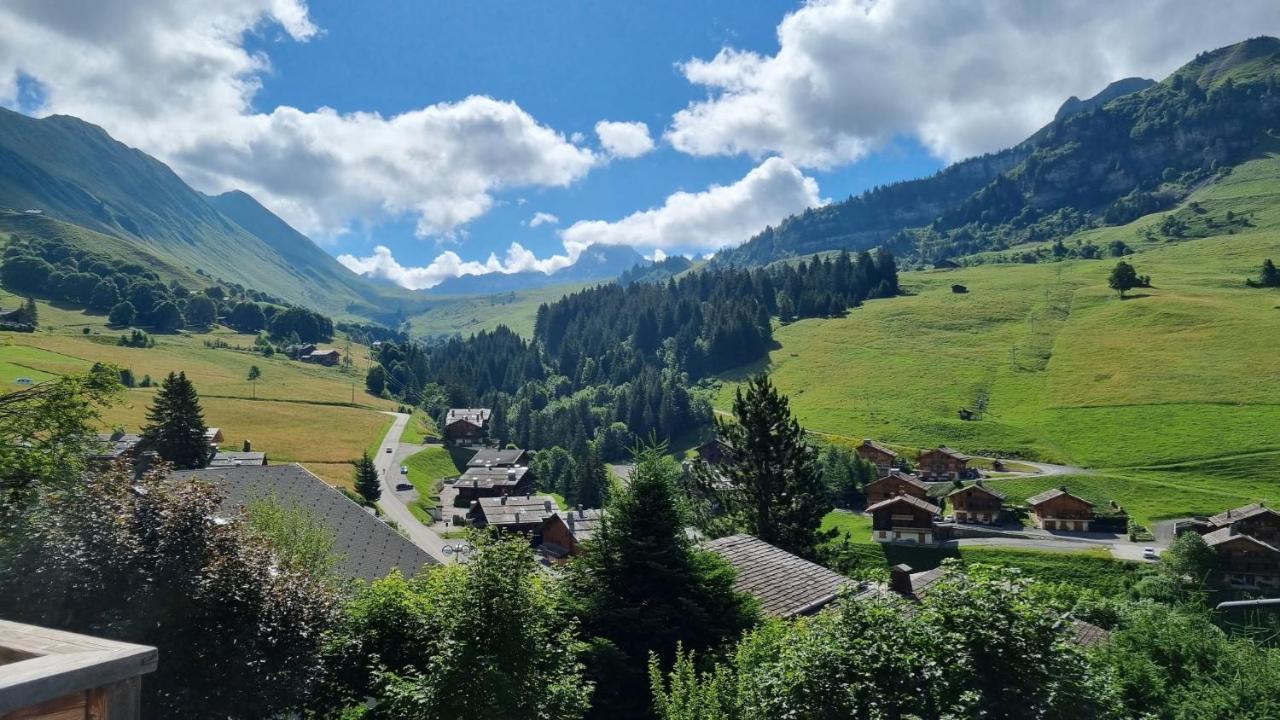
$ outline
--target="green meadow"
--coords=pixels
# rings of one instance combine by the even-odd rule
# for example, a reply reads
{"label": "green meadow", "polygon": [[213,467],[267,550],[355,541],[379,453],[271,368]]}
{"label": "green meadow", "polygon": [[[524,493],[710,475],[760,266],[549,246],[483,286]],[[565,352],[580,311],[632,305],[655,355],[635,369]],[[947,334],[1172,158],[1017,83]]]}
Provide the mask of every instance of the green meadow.
{"label": "green meadow", "polygon": [[[1280,159],[1274,156],[1248,162],[1172,211],[1194,218],[1187,238],[1165,238],[1154,232],[1165,213],[1147,216],[1125,226],[1092,230],[1064,240],[1068,246],[1089,241],[1104,249],[1117,238],[1137,251],[1127,259],[1154,287],[1135,289],[1122,301],[1106,284],[1116,258],[1033,264],[990,264],[901,274],[906,297],[872,301],[841,318],[804,320],[776,328],[777,347],[765,360],[725,376],[716,408],[728,410],[736,382],[753,372],[768,369],[806,428],[847,444],[868,436],[905,449],[947,444],[967,452],[1077,465],[1088,474],[992,481],[1016,500],[1062,483],[1098,502],[1116,501],[1141,522],[1211,512],[1257,500],[1280,500],[1280,291],[1245,287],[1266,257],[1280,259]],[[959,410],[986,406],[979,420],[960,420]],[[1224,223],[1228,211],[1247,222]],[[952,284],[966,285],[969,293],[952,293]]]}

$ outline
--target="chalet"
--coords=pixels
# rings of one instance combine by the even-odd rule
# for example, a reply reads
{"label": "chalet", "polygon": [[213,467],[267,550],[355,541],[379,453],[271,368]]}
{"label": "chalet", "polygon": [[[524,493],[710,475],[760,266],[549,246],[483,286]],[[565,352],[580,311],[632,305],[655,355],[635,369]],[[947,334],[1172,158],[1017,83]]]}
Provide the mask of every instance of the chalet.
{"label": "chalet", "polygon": [[934,517],[941,513],[941,508],[925,500],[909,495],[899,495],[882,501],[868,507],[867,512],[872,515],[872,541],[884,543],[895,542],[932,545],[938,540]]}
{"label": "chalet", "polygon": [[219,443],[224,442],[225,438],[220,428],[214,427],[210,427],[206,429],[204,437],[207,444],[216,447]]}
{"label": "chalet", "polygon": [[453,484],[459,497],[467,500],[508,495],[525,495],[532,489],[533,477],[528,467],[469,467]]}
{"label": "chalet", "polygon": [[538,495],[504,496],[498,497],[484,497],[473,501],[467,517],[470,523],[477,528],[491,527],[500,530],[538,535],[547,519],[557,512],[554,500],[550,496]]}
{"label": "chalet", "polygon": [[1274,546],[1280,546],[1280,513],[1262,503],[1256,503],[1239,508],[1228,510],[1208,519],[1209,525],[1214,529],[1231,528],[1235,534],[1242,534],[1251,536]]}
{"label": "chalet", "polygon": [[873,505],[898,495],[908,495],[924,500],[928,497],[928,486],[914,475],[893,469],[884,476],[866,485],[864,489],[868,506]]}
{"label": "chalet", "polygon": [[581,555],[582,543],[591,540],[599,526],[603,516],[603,511],[598,509],[586,509],[579,507],[568,511],[556,512],[544,522],[542,529],[542,542],[541,549],[544,554],[556,558]]}
{"label": "chalet", "polygon": [[318,349],[314,344],[293,344],[285,347],[285,352],[290,358],[302,360]]}
{"label": "chalet", "polygon": [[477,467],[481,468],[488,467],[498,468],[517,467],[528,467],[532,459],[532,455],[529,451],[521,449],[495,449],[485,448],[477,451],[467,462],[468,468]]}
{"label": "chalet", "polygon": [[898,465],[898,457],[897,453],[867,437],[856,449],[858,455],[876,465],[877,469],[881,475],[887,474],[890,469]]}
{"label": "chalet", "polygon": [[1088,532],[1094,516],[1094,504],[1068,492],[1064,486],[1043,492],[1027,499],[1027,503],[1031,510],[1031,515],[1037,528],[1053,531],[1069,531]]}
{"label": "chalet", "polygon": [[256,501],[265,500],[293,509],[304,511],[326,528],[333,538],[332,552],[337,558],[334,571],[343,577],[372,580],[384,577],[393,569],[398,569],[407,577],[415,575],[426,565],[436,563],[428,554],[382,521],[297,463],[268,466],[238,466],[174,472],[171,477],[176,481],[197,479],[215,486],[225,494],[220,510],[228,517],[236,517],[246,505]]}
{"label": "chalet", "polygon": [[1003,503],[1006,498],[1004,494],[987,486],[981,479],[972,484],[956,489],[947,495],[947,500],[951,505],[955,522],[962,523],[994,524],[999,522],[1003,509]]}
{"label": "chalet", "polygon": [[937,481],[957,480],[966,478],[970,476],[970,472],[967,466],[970,457],[945,446],[941,446],[935,449],[926,451],[920,454],[917,469],[920,476],[926,480]]}
{"label": "chalet", "polygon": [[772,616],[787,618],[812,614],[834,601],[846,586],[865,593],[867,589],[853,580],[749,535],[739,534],[704,542],[701,547],[724,558],[735,570],[735,590],[757,598],[763,612]]}
{"label": "chalet", "polygon": [[489,421],[492,413],[491,409],[485,408],[452,408],[447,411],[444,426],[444,436],[446,441],[459,445],[474,444],[482,441],[487,433]]}
{"label": "chalet", "polygon": [[118,431],[108,434],[98,434],[99,447],[97,453],[88,458],[90,463],[101,465],[120,460],[131,460],[136,457],[141,443],[141,436],[136,434],[129,434],[122,431]]}
{"label": "chalet", "polygon": [[315,350],[305,355],[300,356],[301,361],[330,366],[336,366],[341,360],[341,354],[339,350],[335,349],[327,350]]}
{"label": "chalet", "polygon": [[216,468],[246,466],[267,466],[267,455],[262,452],[234,452],[218,451],[210,461],[208,468]]}
{"label": "chalet", "polygon": [[731,445],[723,439],[717,437],[698,446],[696,449],[697,454],[706,464],[714,466],[733,461],[733,449]]}
{"label": "chalet", "polygon": [[1250,535],[1237,533],[1232,527],[1223,527],[1204,536],[1204,542],[1218,553],[1220,569],[1231,585],[1252,589],[1280,589],[1280,548]]}

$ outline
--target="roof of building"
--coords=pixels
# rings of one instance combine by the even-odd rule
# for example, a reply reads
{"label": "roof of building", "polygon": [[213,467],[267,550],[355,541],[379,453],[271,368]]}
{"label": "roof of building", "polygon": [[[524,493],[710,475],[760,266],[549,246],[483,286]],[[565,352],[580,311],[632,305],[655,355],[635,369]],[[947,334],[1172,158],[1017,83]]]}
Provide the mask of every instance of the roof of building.
{"label": "roof of building", "polygon": [[859,447],[866,447],[889,455],[894,457],[898,456],[896,452],[881,444],[876,442],[869,438],[865,438]]}
{"label": "roof of building", "polygon": [[542,523],[557,512],[557,507],[553,498],[543,495],[533,495],[529,496],[507,496],[488,498],[481,498],[477,501],[479,511],[483,514],[487,524],[499,527]]}
{"label": "roof of building", "polygon": [[891,479],[898,479],[922,490],[927,490],[929,486],[913,474],[903,472],[900,470],[892,469],[884,476],[867,484],[865,487],[870,487],[879,483],[887,481]]}
{"label": "roof of building", "polygon": [[112,433],[104,433],[97,435],[100,446],[99,451],[96,457],[115,459],[134,451],[141,442],[141,436],[134,434]]}
{"label": "roof of building", "polygon": [[1071,640],[1077,645],[1084,647],[1094,647],[1108,640],[1111,635],[1110,631],[1082,620],[1074,619],[1071,622]]}
{"label": "roof of building", "polygon": [[269,466],[243,466],[174,472],[173,477],[179,479],[195,479],[215,485],[227,493],[222,505],[224,511],[231,512],[255,500],[270,500],[285,506],[306,510],[333,535],[334,542],[333,552],[339,557],[334,569],[343,576],[370,580],[383,577],[396,567],[408,576],[416,575],[423,566],[435,562],[428,554],[380,520],[300,465],[284,464]]}
{"label": "roof of building", "polygon": [[467,487],[479,489],[500,488],[513,488],[519,485],[529,471],[527,467],[469,467],[454,483],[454,488]]}
{"label": "roof of building", "polygon": [[1244,540],[1269,551],[1276,553],[1280,553],[1280,549],[1251,535],[1241,533],[1237,533],[1230,527],[1224,527],[1202,536],[1208,546],[1212,547],[1233,541]]}
{"label": "roof of building", "polygon": [[591,539],[600,526],[603,516],[603,509],[577,508],[555,513],[563,522],[575,541],[584,542]]}
{"label": "roof of building", "polygon": [[341,352],[335,348],[324,350],[317,349],[310,352],[308,356],[315,357],[319,357],[335,355],[341,355]]}
{"label": "roof of building", "polygon": [[1263,503],[1255,503],[1241,507],[1228,510],[1213,516],[1208,521],[1216,527],[1224,527],[1241,520],[1265,514],[1273,514],[1280,515],[1275,509],[1268,507]]}
{"label": "roof of building", "polygon": [[914,507],[924,511],[936,514],[941,512],[941,508],[938,506],[913,496],[905,495],[897,495],[874,504],[866,508],[866,512],[871,512],[897,503],[904,502],[909,504]]}
{"label": "roof of building", "polygon": [[231,467],[244,465],[253,466],[259,466],[266,465],[266,454],[262,452],[227,452],[219,451],[211,460],[208,467]]}
{"label": "roof of building", "polygon": [[736,569],[735,589],[758,599],[765,613],[785,618],[812,613],[834,600],[843,586],[857,586],[856,581],[748,535],[741,534],[710,540],[701,546],[726,559]]}
{"label": "roof of building", "polygon": [[946,497],[950,497],[968,491],[977,490],[985,493],[1000,500],[1006,499],[1006,495],[995,489],[980,481],[963,486],[947,493]]}
{"label": "roof of building", "polygon": [[450,408],[446,414],[445,424],[448,425],[460,420],[469,422],[478,425],[482,425],[490,419],[492,411],[488,408]]}
{"label": "roof of building", "polygon": [[223,435],[221,429],[217,427],[207,427],[204,436],[209,443],[219,442],[223,440]]}
{"label": "roof of building", "polygon": [[484,448],[477,451],[467,462],[468,467],[483,467],[488,466],[497,467],[515,465],[523,459],[527,451],[522,449],[504,449]]}
{"label": "roof of building", "polygon": [[1033,506],[1042,504],[1055,498],[1064,496],[1072,498],[1090,506],[1095,504],[1069,492],[1064,487],[1051,489],[1027,498],[1026,503]]}
{"label": "roof of building", "polygon": [[944,445],[931,450],[923,452],[922,455],[926,455],[932,453],[937,453],[949,456],[957,460],[969,460],[970,456],[948,447]]}

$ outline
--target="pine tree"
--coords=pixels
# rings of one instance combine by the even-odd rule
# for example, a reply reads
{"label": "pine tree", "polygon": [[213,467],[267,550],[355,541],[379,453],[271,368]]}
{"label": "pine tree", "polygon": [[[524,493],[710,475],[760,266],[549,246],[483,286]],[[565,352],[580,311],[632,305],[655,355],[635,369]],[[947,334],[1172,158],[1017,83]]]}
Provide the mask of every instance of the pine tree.
{"label": "pine tree", "polygon": [[1260,284],[1264,287],[1280,287],[1280,274],[1272,260],[1268,258],[1264,262],[1260,274]]}
{"label": "pine tree", "polygon": [[748,382],[745,393],[739,387],[733,404],[734,422],[716,419],[717,432],[734,450],[733,461],[716,469],[726,482],[717,483],[710,468],[700,467],[697,472],[704,491],[717,497],[739,527],[762,540],[804,557],[813,557],[819,544],[833,536],[835,531],[823,532],[819,530],[822,518],[833,509],[824,487],[814,451],[805,441],[803,430],[791,414],[788,399],[777,391],[766,374],[760,373]]}
{"label": "pine tree", "polygon": [[576,458],[578,466],[577,490],[574,502],[589,507],[600,507],[603,503],[608,477],[608,471],[601,459],[597,442],[587,442],[583,453]]}
{"label": "pine tree", "polygon": [[205,468],[214,453],[205,437],[206,427],[195,386],[185,377],[185,372],[175,374],[171,371],[162,384],[153,404],[147,411],[148,424],[142,431],[142,441],[145,448],[156,451],[162,459],[181,469]]}
{"label": "pine tree", "polygon": [[27,297],[22,305],[21,322],[33,326],[38,325],[38,311],[33,297]]}
{"label": "pine tree", "polygon": [[354,464],[353,484],[357,492],[370,504],[377,502],[381,496],[381,485],[378,470],[366,450]]}

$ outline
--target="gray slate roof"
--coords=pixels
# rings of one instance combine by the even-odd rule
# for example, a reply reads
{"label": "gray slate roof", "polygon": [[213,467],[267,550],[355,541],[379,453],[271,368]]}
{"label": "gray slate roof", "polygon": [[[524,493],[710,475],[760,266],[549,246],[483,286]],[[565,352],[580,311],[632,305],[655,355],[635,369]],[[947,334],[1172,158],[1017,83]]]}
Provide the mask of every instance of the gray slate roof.
{"label": "gray slate roof", "polygon": [[599,509],[582,508],[563,511],[556,513],[565,524],[571,534],[577,542],[583,542],[592,539],[601,522],[603,515],[603,511]]}
{"label": "gray slate roof", "polygon": [[459,420],[464,420],[476,425],[481,426],[489,420],[491,416],[492,410],[488,408],[452,408],[447,411],[446,415],[445,426]]}
{"label": "gray slate roof", "polygon": [[487,524],[498,527],[534,524],[543,522],[558,511],[555,502],[550,496],[540,495],[526,496],[509,496],[478,499],[479,509],[483,514]]}
{"label": "gray slate roof", "polygon": [[794,555],[749,535],[740,534],[708,541],[701,546],[726,559],[736,569],[735,589],[759,599],[764,613],[786,618],[814,612],[834,600],[843,586],[857,586],[855,581],[826,568]]}
{"label": "gray slate roof", "polygon": [[895,469],[891,469],[886,475],[869,483],[864,487],[869,487],[888,480],[892,478],[896,478],[906,482],[911,485],[917,487],[922,490],[928,490],[929,486],[915,475]]}
{"label": "gray slate roof", "polygon": [[1026,503],[1033,506],[1061,496],[1069,496],[1089,505],[1093,507],[1093,503],[1069,492],[1061,488],[1054,488],[1027,498]]}
{"label": "gray slate roof", "polygon": [[484,448],[476,452],[467,462],[468,467],[481,467],[490,466],[494,467],[511,466],[521,462],[527,451],[520,449],[502,449]]}
{"label": "gray slate roof", "polygon": [[1280,549],[1251,535],[1241,533],[1237,533],[1230,527],[1224,527],[1202,536],[1207,546],[1214,547],[1228,541],[1239,539],[1244,539],[1262,548],[1276,553],[1280,553]]}
{"label": "gray slate roof", "polygon": [[1209,522],[1216,527],[1227,527],[1237,521],[1264,514],[1276,514],[1276,510],[1268,507],[1261,503],[1254,503],[1241,507],[1225,511],[1210,518]]}
{"label": "gray slate roof", "polygon": [[395,567],[408,577],[417,574],[424,565],[436,563],[427,553],[322,480],[297,464],[267,466],[245,466],[174,472],[174,479],[195,479],[215,485],[226,493],[223,510],[230,513],[250,502],[260,499],[272,499],[284,506],[305,509],[334,536],[334,553],[340,557],[334,568],[343,576],[371,580],[385,576]]}
{"label": "gray slate roof", "polygon": [[122,434],[102,433],[98,435],[98,439],[101,444],[97,457],[114,459],[133,452],[141,441],[141,436],[136,434]]}
{"label": "gray slate roof", "polygon": [[522,467],[507,468],[501,467],[486,468],[482,467],[470,467],[458,479],[454,484],[455,488],[463,487],[486,488],[514,488],[518,486],[528,472],[528,468]]}
{"label": "gray slate roof", "polygon": [[219,451],[210,462],[209,468],[244,466],[261,466],[266,465],[266,453],[253,451],[249,452],[227,452]]}
{"label": "gray slate roof", "polygon": [[899,495],[891,497],[867,507],[865,511],[870,512],[901,502],[909,504],[919,509],[933,514],[937,514],[941,512],[941,508],[938,506],[910,495]]}

